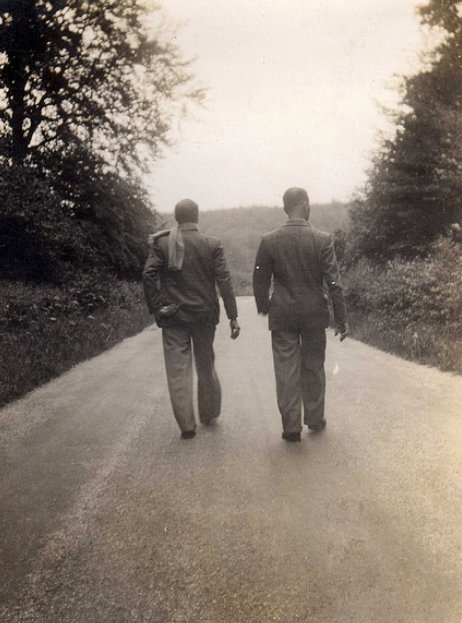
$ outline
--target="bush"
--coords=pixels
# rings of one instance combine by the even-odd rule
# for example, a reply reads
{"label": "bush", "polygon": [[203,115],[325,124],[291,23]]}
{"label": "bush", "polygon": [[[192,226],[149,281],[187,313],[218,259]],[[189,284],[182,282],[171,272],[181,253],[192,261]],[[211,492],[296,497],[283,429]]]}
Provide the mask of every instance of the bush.
{"label": "bush", "polygon": [[408,261],[396,258],[380,266],[363,259],[345,272],[344,278],[352,332],[358,338],[414,360],[437,365],[443,369],[462,372],[462,326],[460,320],[462,316],[462,260],[460,243],[442,237],[432,245],[430,254],[426,257]]}
{"label": "bush", "polygon": [[111,178],[103,180],[97,189],[81,183],[81,194],[85,190],[87,204],[81,196],[71,201],[65,200],[46,178],[34,169],[18,168],[2,168],[0,178],[0,279],[23,280],[39,283],[65,283],[69,274],[78,270],[88,272],[95,268],[115,272],[120,278],[139,279],[147,251],[147,236],[154,228],[156,217],[146,206],[142,195],[138,196],[135,189],[126,182]]}
{"label": "bush", "polygon": [[101,275],[96,272],[75,275],[66,289],[50,286],[42,286],[4,281],[0,281],[0,298],[6,302],[0,313],[0,348],[2,355],[0,362],[0,404],[4,404],[67,370],[73,365],[111,347],[121,340],[142,330],[150,321],[140,283],[119,281],[110,275]]}

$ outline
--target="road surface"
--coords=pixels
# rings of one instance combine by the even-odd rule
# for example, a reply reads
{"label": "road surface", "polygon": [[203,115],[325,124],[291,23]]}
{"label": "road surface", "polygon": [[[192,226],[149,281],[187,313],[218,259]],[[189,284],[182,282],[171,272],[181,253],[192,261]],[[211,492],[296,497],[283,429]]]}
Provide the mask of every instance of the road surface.
{"label": "road surface", "polygon": [[348,623],[458,623],[462,620],[461,502],[462,378],[398,359],[350,339],[340,344],[330,334],[326,367],[328,385],[327,408],[328,427],[321,435],[303,434],[302,444],[288,444],[281,440],[281,426],[276,407],[269,334],[265,319],[257,317],[250,297],[239,300],[242,334],[237,342],[230,341],[226,322],[221,323],[216,342],[218,369],[224,390],[223,417],[215,428],[199,427],[195,440],[182,441],[169,405],[162,359],[160,331],[152,327],[1,410],[0,622],[5,623]]}

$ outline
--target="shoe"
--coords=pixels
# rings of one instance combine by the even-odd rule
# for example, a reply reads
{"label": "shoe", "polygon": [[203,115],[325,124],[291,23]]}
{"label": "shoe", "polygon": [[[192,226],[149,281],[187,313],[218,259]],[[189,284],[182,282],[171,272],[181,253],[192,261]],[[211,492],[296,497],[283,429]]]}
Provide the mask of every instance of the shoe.
{"label": "shoe", "polygon": [[282,439],[289,442],[300,442],[301,440],[301,433],[299,432],[285,432],[285,430],[282,434]]}
{"label": "shoe", "polygon": [[184,439],[190,439],[195,437],[196,433],[196,431],[194,430],[191,430],[187,431],[182,431],[181,434],[181,438]]}
{"label": "shoe", "polygon": [[319,433],[320,432],[326,428],[326,420],[323,418],[319,423],[313,424],[308,424],[308,429],[315,433]]}
{"label": "shoe", "polygon": [[218,416],[215,416],[207,420],[203,420],[202,423],[203,425],[207,426],[211,426],[216,425]]}

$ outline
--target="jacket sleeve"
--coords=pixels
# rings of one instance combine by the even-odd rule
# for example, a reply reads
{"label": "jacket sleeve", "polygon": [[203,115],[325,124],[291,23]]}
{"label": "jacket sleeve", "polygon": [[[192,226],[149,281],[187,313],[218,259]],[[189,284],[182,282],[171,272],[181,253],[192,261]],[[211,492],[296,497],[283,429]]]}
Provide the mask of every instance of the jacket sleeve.
{"label": "jacket sleeve", "polygon": [[346,327],[347,319],[346,307],[340,275],[334,249],[333,237],[330,235],[327,242],[323,248],[321,258],[323,276],[331,297],[334,317],[334,320],[339,329],[342,330]]}
{"label": "jacket sleeve", "polygon": [[262,239],[257,254],[253,274],[253,289],[258,313],[268,314],[269,308],[269,293],[271,284],[271,280],[273,272],[273,263],[272,258],[267,247],[267,243],[263,237]]}
{"label": "jacket sleeve", "polygon": [[160,273],[165,262],[165,257],[155,242],[153,242],[143,271],[142,278],[145,297],[150,313],[155,313],[162,305],[159,288],[159,281]]}
{"label": "jacket sleeve", "polygon": [[220,241],[213,248],[212,254],[213,256],[215,280],[217,284],[222,297],[228,319],[233,320],[237,318],[238,314],[236,300],[229,272],[227,268],[223,247]]}

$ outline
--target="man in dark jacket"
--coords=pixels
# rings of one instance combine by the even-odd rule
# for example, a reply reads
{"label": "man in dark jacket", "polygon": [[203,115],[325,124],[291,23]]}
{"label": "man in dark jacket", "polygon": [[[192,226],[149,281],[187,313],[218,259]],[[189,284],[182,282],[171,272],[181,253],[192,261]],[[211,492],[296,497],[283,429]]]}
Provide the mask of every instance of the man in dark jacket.
{"label": "man in dark jacket", "polygon": [[[315,432],[321,431],[326,425],[324,414],[325,380],[324,366],[327,328],[330,322],[328,299],[323,286],[328,288],[332,302],[336,331],[342,341],[348,334],[345,303],[331,235],[314,229],[309,224],[309,200],[306,190],[299,188],[290,188],[284,193],[283,201],[288,220],[284,226],[262,237],[255,264],[253,279],[254,293],[258,312],[269,316],[269,328],[272,333],[272,345],[278,403],[283,425],[283,439],[290,441],[301,441],[301,407],[303,402],[305,424]],[[274,290],[270,299],[270,287]]]}
{"label": "man in dark jacket", "polygon": [[219,304],[215,287],[219,288],[230,323],[231,339],[237,339],[240,330],[237,320],[237,306],[221,243],[218,239],[201,234],[198,227],[198,205],[190,200],[185,198],[175,206],[176,228],[159,232],[152,236],[150,253],[143,272],[143,283],[148,306],[162,332],[165,363],[170,397],[175,417],[185,439],[194,437],[196,425],[193,407],[192,344],[198,379],[198,402],[199,418],[202,423],[209,424],[219,416],[221,407],[221,388],[214,364],[213,344],[216,326],[219,319]]}

